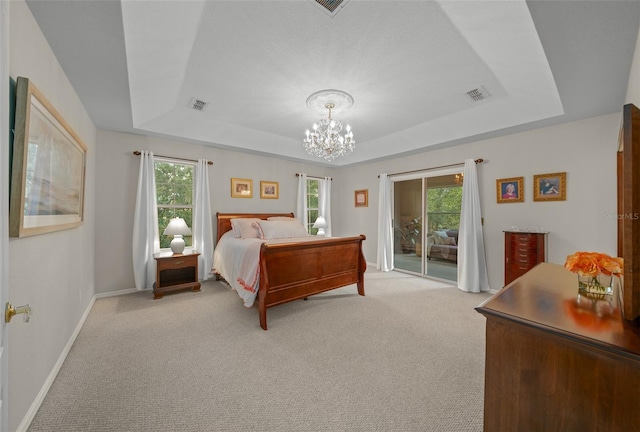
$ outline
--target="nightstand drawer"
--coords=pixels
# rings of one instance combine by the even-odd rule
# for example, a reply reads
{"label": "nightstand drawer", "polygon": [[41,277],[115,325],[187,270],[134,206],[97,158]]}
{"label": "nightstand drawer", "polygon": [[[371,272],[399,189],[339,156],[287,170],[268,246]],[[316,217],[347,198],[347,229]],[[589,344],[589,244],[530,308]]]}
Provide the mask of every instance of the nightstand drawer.
{"label": "nightstand drawer", "polygon": [[170,269],[177,269],[196,266],[197,262],[197,255],[186,255],[182,256],[177,256],[169,258],[162,258],[158,259],[158,270],[160,271]]}

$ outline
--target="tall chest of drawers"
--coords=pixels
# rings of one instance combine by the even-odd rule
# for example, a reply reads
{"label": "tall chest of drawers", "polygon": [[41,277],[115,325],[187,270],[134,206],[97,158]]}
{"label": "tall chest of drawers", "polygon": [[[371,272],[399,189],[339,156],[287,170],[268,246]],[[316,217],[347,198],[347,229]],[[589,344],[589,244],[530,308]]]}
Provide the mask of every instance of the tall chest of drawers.
{"label": "tall chest of drawers", "polygon": [[538,264],[546,261],[547,251],[547,232],[505,231],[505,260],[504,264],[505,272],[505,286],[511,282],[524,274]]}

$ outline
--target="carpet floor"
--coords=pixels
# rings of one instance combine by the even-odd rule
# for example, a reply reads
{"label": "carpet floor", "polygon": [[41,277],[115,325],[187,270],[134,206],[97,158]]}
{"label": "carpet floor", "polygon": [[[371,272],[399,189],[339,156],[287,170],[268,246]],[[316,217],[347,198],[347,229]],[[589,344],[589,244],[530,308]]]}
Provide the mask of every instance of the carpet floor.
{"label": "carpet floor", "polygon": [[446,284],[395,272],[383,273],[368,269],[365,278],[366,297],[358,296],[354,285],[272,308],[268,312],[269,331],[260,329],[257,308],[245,308],[236,293],[222,282],[206,281],[199,293],[186,291],[155,300],[149,291],[97,300],[58,375],[31,424],[28,431],[156,431],[324,431],[434,431],[477,432],[482,430],[484,374],[485,319],[473,309],[490,295],[466,293]]}

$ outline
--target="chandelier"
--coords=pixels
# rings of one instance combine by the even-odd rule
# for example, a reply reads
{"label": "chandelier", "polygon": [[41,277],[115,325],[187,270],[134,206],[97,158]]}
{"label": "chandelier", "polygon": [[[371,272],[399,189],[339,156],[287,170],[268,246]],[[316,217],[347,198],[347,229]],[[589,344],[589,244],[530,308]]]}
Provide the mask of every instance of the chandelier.
{"label": "chandelier", "polygon": [[342,102],[340,109],[345,109],[350,108],[353,103],[353,98],[347,93],[337,90],[324,90],[315,93],[307,99],[307,105],[311,108],[317,108],[319,104],[323,104],[324,108],[328,109],[328,117],[320,120],[319,124],[314,124],[312,132],[306,130],[306,136],[303,140],[305,150],[311,155],[330,161],[338,157],[343,156],[351,152],[355,149],[355,141],[350,126],[345,126],[346,133],[342,135],[343,126],[341,121],[332,118],[332,110],[336,109],[338,103]]}

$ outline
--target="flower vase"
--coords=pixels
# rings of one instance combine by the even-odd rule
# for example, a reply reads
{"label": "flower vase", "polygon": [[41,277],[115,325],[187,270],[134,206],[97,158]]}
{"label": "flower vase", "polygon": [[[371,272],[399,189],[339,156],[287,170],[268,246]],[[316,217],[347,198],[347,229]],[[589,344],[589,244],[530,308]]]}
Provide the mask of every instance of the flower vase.
{"label": "flower vase", "polygon": [[612,295],[613,293],[612,285],[613,279],[612,275],[601,274],[594,276],[583,276],[578,273],[578,281],[579,291],[588,294],[608,295]]}

